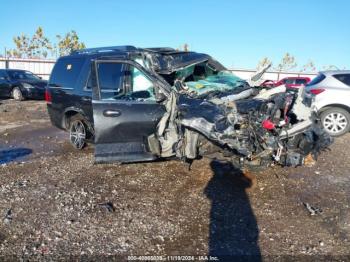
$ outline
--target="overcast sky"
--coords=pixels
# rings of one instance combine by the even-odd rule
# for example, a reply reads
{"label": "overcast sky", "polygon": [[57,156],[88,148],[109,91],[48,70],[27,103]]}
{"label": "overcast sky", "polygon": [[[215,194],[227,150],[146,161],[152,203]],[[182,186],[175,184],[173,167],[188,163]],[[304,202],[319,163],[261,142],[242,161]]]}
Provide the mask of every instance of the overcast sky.
{"label": "overcast sky", "polygon": [[208,53],[228,67],[255,68],[258,61],[267,55],[276,65],[287,51],[295,56],[300,67],[312,59],[318,68],[328,65],[350,68],[350,1],[346,0],[254,0],[235,1],[231,0],[179,0],[175,1],[138,0],[128,1],[108,0],[90,1],[70,0],[45,1],[37,0],[1,0],[0,31],[0,53],[4,53],[4,47],[13,48],[12,37],[23,33],[32,35],[38,26],[42,26],[46,34],[54,41],[56,34],[63,34],[71,30],[75,30],[87,47],[118,45],[134,45],[138,47],[152,47],[161,46],[178,47],[187,42],[191,50]]}

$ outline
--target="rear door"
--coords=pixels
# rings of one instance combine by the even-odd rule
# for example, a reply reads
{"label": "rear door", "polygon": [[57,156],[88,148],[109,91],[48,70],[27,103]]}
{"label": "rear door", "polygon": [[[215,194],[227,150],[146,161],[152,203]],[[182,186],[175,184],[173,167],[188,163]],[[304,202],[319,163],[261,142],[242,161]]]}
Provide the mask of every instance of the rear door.
{"label": "rear door", "polygon": [[139,66],[132,61],[114,60],[98,60],[93,62],[92,68],[93,98],[92,102],[95,133],[95,162],[134,162],[154,160],[156,157],[149,151],[147,139],[151,134],[155,133],[158,122],[165,112],[165,107],[154,100],[153,89],[155,84]]}

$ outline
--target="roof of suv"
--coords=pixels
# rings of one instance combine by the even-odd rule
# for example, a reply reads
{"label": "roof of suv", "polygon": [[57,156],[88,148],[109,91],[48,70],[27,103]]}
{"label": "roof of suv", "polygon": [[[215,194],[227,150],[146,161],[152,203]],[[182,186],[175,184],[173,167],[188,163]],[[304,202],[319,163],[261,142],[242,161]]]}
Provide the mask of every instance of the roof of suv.
{"label": "roof of suv", "polygon": [[106,47],[90,48],[77,50],[72,52],[70,55],[87,55],[106,54],[110,53],[117,54],[123,54],[128,53],[141,52],[145,51],[157,53],[166,54],[184,53],[186,51],[178,51],[174,49],[169,47],[143,48],[137,48],[133,46],[130,46],[127,45],[123,46],[112,46]]}
{"label": "roof of suv", "polygon": [[190,51],[179,51],[172,48],[167,47],[145,48],[137,48],[133,46],[129,46],[117,46],[105,47],[82,49],[74,51],[69,55],[59,59],[74,58],[102,58],[127,58],[135,54],[136,55],[143,53],[147,53],[152,56],[153,68],[157,73],[164,74],[169,74],[173,72],[178,69],[197,63],[208,61],[217,68],[221,71],[227,69],[217,61],[207,54]]}

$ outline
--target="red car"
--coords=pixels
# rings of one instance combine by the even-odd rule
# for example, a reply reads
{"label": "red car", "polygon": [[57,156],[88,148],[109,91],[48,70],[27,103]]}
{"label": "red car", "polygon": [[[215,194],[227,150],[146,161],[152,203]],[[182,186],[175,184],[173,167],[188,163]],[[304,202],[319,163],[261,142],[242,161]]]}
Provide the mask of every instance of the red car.
{"label": "red car", "polygon": [[281,85],[285,85],[288,88],[299,88],[300,86],[304,86],[310,82],[312,80],[308,77],[287,77],[277,81],[267,80],[262,83],[261,87],[277,87]]}

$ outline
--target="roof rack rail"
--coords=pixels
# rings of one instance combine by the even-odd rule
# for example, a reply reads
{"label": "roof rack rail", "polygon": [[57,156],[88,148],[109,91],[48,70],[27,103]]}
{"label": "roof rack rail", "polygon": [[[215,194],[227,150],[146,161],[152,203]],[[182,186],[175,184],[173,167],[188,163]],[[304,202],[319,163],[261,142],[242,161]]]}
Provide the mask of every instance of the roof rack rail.
{"label": "roof rack rail", "polygon": [[89,48],[76,50],[71,52],[71,55],[76,54],[85,54],[94,53],[105,52],[122,51],[126,52],[127,51],[133,51],[137,50],[136,47],[132,46],[109,46],[111,47],[107,47]]}
{"label": "roof rack rail", "polygon": [[172,52],[177,51],[173,48],[169,47],[154,47],[150,48],[144,48],[144,50],[155,52]]}

